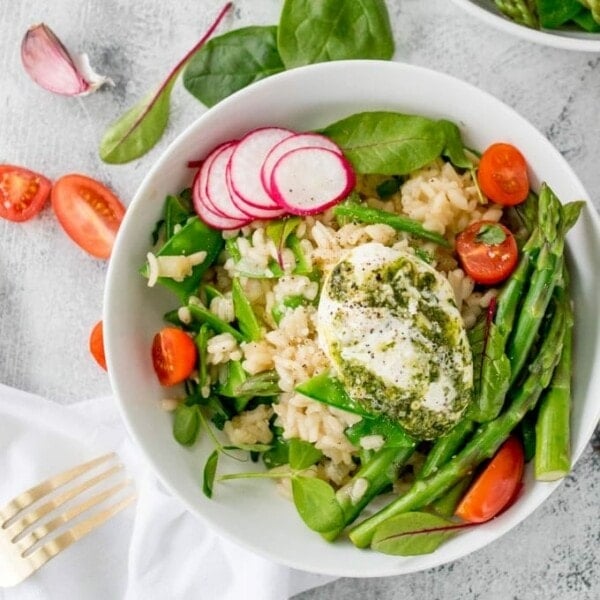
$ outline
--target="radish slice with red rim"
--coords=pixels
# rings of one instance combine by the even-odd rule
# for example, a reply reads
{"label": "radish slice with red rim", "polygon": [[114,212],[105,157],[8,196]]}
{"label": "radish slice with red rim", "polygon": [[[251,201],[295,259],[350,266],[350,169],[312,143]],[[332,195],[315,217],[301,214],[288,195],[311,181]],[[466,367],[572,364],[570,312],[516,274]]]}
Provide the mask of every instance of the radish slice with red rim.
{"label": "radish slice with red rim", "polygon": [[242,220],[246,222],[251,221],[254,217],[246,211],[241,210],[234,204],[226,178],[226,171],[230,158],[236,147],[236,143],[231,143],[220,147],[219,151],[214,156],[209,166],[205,182],[205,191],[208,207],[214,212],[228,218]]}
{"label": "radish slice with red rim", "polygon": [[233,193],[242,200],[237,206],[245,211],[244,206],[240,206],[241,202],[259,209],[276,210],[280,208],[271,197],[263,185],[261,178],[261,171],[265,160],[271,149],[284,139],[296,133],[288,129],[277,127],[265,127],[248,132],[239,142],[230,159],[228,169],[228,180]]}
{"label": "radish slice with red rim", "polygon": [[194,179],[192,190],[193,192],[194,204],[199,202],[208,207],[214,212],[223,216],[227,216],[220,211],[215,207],[207,196],[206,190],[209,172],[213,162],[220,153],[221,151],[236,143],[234,142],[226,142],[219,145],[210,152],[203,161],[197,174]]}
{"label": "radish slice with red rim", "polygon": [[308,215],[318,213],[339,202],[351,192],[355,185],[356,178],[352,166],[344,156],[325,148],[306,147],[293,150],[281,157],[272,171],[270,183],[271,194],[280,206],[290,213],[298,215]]}
{"label": "radish slice with red rim", "polygon": [[270,182],[272,171],[279,159],[292,150],[308,147],[318,147],[328,149],[338,154],[342,155],[341,149],[330,139],[320,134],[307,132],[293,135],[284,139],[274,146],[264,160],[261,170],[261,182],[270,195]]}
{"label": "radish slice with red rim", "polygon": [[223,230],[228,230],[240,228],[248,223],[250,219],[249,216],[244,220],[227,217],[218,213],[210,208],[206,198],[205,186],[201,185],[200,177],[201,175],[201,170],[199,170],[194,179],[192,186],[193,191],[192,196],[194,208],[199,217],[208,225],[216,229]]}
{"label": "radish slice with red rim", "polygon": [[228,168],[226,175],[227,183],[233,204],[241,211],[252,215],[253,219],[275,219],[285,214],[285,210],[280,207],[274,200],[272,201],[275,208],[260,208],[249,203],[243,198],[237,194],[231,183],[230,172]]}
{"label": "radish slice with red rim", "polygon": [[204,205],[196,206],[196,212],[203,222],[212,227],[219,230],[228,230],[239,229],[248,223],[248,220],[243,221],[222,216],[214,212]]}

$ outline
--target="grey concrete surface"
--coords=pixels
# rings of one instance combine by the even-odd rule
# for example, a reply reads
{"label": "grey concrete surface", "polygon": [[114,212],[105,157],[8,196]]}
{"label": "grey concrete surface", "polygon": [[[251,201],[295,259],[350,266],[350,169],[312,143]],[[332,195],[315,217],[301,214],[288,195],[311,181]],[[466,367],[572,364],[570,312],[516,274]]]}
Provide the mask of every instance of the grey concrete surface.
{"label": "grey concrete surface", "polygon": [[[172,97],[172,117],[165,136],[150,154],[125,166],[105,166],[97,156],[98,141],[108,124],[159,82],[212,21],[222,3],[214,0],[91,0],[17,1],[0,0],[0,162],[20,164],[54,177],[70,172],[84,172],[108,183],[127,205],[145,173],[173,138],[204,110],[179,84]],[[460,77],[497,96],[525,116],[552,141],[578,174],[596,205],[600,207],[600,55],[550,49],[506,36],[466,15],[448,0],[387,0],[397,45],[396,59],[432,68]],[[108,380],[88,356],[88,332],[101,315],[106,263],[89,258],[64,235],[48,207],[38,218],[21,225],[0,221],[0,382],[41,394],[63,404],[110,392]],[[493,545],[450,565],[408,576],[367,580],[343,579],[297,596],[298,600],[412,599],[417,600],[589,600],[600,598],[600,519],[598,435],[559,490],[527,520]],[[112,76],[116,85],[83,99],[56,97],[35,86],[24,74],[19,58],[20,41],[29,24],[46,21],[72,50],[86,51],[97,70]],[[220,31],[245,25],[277,23],[281,0],[238,0]]]}

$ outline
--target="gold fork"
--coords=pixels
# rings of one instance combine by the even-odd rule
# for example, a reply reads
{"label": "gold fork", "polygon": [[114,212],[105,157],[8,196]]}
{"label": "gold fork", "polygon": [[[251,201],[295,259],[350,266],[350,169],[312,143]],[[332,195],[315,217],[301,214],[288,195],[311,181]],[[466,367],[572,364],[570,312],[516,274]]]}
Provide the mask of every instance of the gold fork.
{"label": "gold fork", "polygon": [[115,453],[110,453],[55,475],[20,494],[0,509],[0,588],[14,586],[28,577],[56,555],[118,513],[135,500],[131,479],[125,477],[125,470]]}

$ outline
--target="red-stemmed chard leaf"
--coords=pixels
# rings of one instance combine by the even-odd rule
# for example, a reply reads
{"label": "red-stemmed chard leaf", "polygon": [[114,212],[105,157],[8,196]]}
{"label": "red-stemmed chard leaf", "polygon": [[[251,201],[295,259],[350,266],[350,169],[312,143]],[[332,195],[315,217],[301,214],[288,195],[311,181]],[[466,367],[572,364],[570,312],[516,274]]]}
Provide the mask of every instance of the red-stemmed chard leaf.
{"label": "red-stemmed chard leaf", "polygon": [[273,242],[277,250],[277,258],[279,266],[284,269],[283,252],[286,246],[286,241],[298,226],[301,220],[299,217],[288,217],[283,219],[270,222],[266,228],[266,234]]}
{"label": "red-stemmed chard leaf", "polygon": [[162,136],[167,125],[169,115],[170,97],[174,84],[180,72],[189,60],[208,40],[220,23],[233,4],[229,1],[221,10],[218,16],[197,44],[181,59],[155,93],[148,95],[128,111],[108,128],[103,137],[100,144],[100,156],[105,162],[113,164],[123,164],[141,156],[150,150]]}
{"label": "red-stemmed chard leaf", "polygon": [[409,556],[425,554],[433,552],[445,541],[452,536],[459,530],[475,526],[480,524],[453,522],[434,514],[421,512],[407,512],[384,521],[377,529],[374,534],[371,546],[374,550],[387,554],[402,556]]}

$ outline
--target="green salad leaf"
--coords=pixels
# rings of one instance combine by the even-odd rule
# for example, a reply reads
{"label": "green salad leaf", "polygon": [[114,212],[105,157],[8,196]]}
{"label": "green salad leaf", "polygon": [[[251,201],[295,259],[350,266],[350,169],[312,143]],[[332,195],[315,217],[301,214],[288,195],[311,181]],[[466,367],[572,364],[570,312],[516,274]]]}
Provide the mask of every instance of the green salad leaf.
{"label": "green salad leaf", "polygon": [[447,145],[445,127],[438,122],[422,116],[382,111],[356,113],[332,124],[320,131],[337,143],[358,173],[390,175],[404,175],[424,166],[440,156]]}
{"label": "green salad leaf", "polygon": [[185,446],[189,446],[194,444],[198,436],[200,425],[200,416],[197,406],[188,406],[183,404],[176,408],[173,424],[173,435],[177,442]]}
{"label": "green salad leaf", "polygon": [[383,0],[294,0],[285,0],[281,14],[278,33],[278,48],[283,62],[288,69],[304,65],[327,61],[357,58],[390,60],[394,51],[394,42],[386,6]]}
{"label": "green salad leaf", "polygon": [[226,97],[252,83],[285,70],[277,48],[277,26],[251,26],[232,31],[212,39],[192,57],[183,74],[183,84],[190,93],[208,107],[213,106]]}
{"label": "green salad leaf", "polygon": [[315,447],[312,443],[295,438],[289,440],[289,463],[291,468],[295,470],[303,470],[317,463],[322,458],[323,453]]}
{"label": "green salad leaf", "polygon": [[325,532],[343,526],[343,512],[336,498],[335,492],[331,485],[320,479],[311,477],[295,476],[291,482],[294,503],[301,518],[310,529],[319,532]]}
{"label": "green salad leaf", "polygon": [[110,126],[101,140],[99,152],[102,160],[112,164],[123,164],[142,156],[154,146],[162,136],[168,123],[170,104],[170,96],[177,78],[179,74],[193,54],[201,48],[219,24],[233,4],[227,3],[199,42],[181,59],[154,93],[149,94],[130,109]]}
{"label": "green salad leaf", "polygon": [[203,472],[203,492],[208,498],[212,497],[214,482],[215,479],[219,456],[219,450],[215,449],[211,454],[207,460]]}
{"label": "green salad leaf", "polygon": [[374,550],[387,554],[405,556],[428,554],[436,550],[442,543],[455,534],[457,528],[464,527],[437,515],[421,512],[408,512],[384,521],[375,531],[371,545]]}

